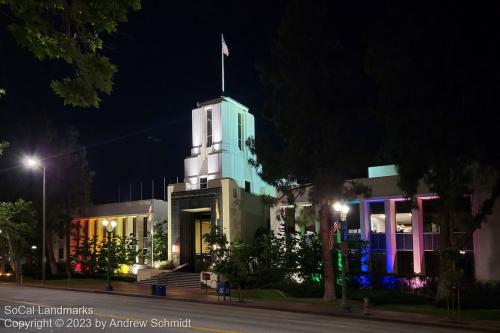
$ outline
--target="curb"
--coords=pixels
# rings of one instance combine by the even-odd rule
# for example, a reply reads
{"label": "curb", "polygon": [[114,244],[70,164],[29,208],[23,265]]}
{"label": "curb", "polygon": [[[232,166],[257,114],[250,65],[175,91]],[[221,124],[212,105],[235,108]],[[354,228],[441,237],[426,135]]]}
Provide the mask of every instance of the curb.
{"label": "curb", "polygon": [[485,332],[500,332],[500,330],[492,328],[474,326],[468,323],[464,324],[460,324],[437,322],[426,322],[404,319],[398,319],[377,317],[373,317],[369,315],[347,314],[341,313],[330,313],[307,310],[289,309],[277,308],[266,305],[243,303],[224,303],[192,298],[178,298],[166,296],[143,295],[123,292],[78,289],[76,288],[70,288],[50,286],[34,285],[17,285],[23,287],[27,287],[58,290],[103,294],[131,297],[157,299],[164,299],[176,301],[214,305],[231,306],[277,311],[307,314],[345,318],[357,319],[382,322],[389,322],[403,324],[407,324],[430,327],[446,328],[450,328],[462,330],[473,330]]}

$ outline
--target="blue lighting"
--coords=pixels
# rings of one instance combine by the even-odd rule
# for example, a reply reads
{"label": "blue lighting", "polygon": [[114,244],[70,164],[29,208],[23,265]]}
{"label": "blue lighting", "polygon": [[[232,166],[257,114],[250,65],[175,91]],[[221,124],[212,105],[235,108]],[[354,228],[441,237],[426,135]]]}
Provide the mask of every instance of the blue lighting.
{"label": "blue lighting", "polygon": [[383,286],[387,289],[394,289],[396,288],[398,283],[398,279],[393,275],[386,275],[382,277],[381,282]]}

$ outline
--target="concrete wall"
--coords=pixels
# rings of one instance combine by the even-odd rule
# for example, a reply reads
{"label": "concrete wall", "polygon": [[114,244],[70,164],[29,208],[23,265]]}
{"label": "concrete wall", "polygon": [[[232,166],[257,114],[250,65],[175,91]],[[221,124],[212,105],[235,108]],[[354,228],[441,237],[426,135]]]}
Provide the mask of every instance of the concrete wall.
{"label": "concrete wall", "polygon": [[[475,274],[476,279],[481,282],[500,281],[500,243],[499,239],[500,235],[500,200],[497,200],[493,212],[482,225],[480,229],[476,230],[473,236],[474,250]],[[479,209],[479,205],[489,196],[489,191],[483,189],[475,192],[475,196],[473,196],[473,210],[478,211]]]}

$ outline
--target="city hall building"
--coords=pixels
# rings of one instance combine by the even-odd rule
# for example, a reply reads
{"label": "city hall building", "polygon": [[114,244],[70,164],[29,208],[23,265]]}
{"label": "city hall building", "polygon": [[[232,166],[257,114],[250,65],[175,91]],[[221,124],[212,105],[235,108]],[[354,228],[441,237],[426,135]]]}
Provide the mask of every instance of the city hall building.
{"label": "city hall building", "polygon": [[[192,111],[192,147],[189,155],[184,160],[184,180],[180,183],[167,185],[167,202],[160,200],[142,200],[93,206],[87,215],[74,218],[71,244],[75,246],[81,237],[105,236],[102,220],[115,220],[117,224],[116,234],[137,236],[140,250],[150,251],[152,224],[166,220],[168,224],[168,257],[176,266],[185,265],[186,269],[197,272],[207,269],[211,259],[203,236],[213,230],[221,230],[226,236],[228,241],[251,241],[259,228],[269,228],[277,234],[283,224],[283,211],[290,212],[290,204],[284,202],[272,207],[265,205],[262,195],[276,196],[275,189],[263,181],[249,161],[254,158],[246,144],[247,140],[255,135],[254,118],[247,107],[228,97],[222,97],[197,104]],[[347,217],[348,238],[366,241],[368,246],[361,257],[349,256],[349,272],[394,273],[404,275],[420,274],[425,275],[437,275],[439,267],[440,229],[437,206],[439,198],[422,184],[416,196],[416,206],[410,204],[398,185],[399,176],[394,165],[368,168],[368,177],[354,180],[365,185],[372,191],[369,197],[358,197],[348,202],[350,211]],[[465,273],[482,281],[500,281],[500,266],[497,259],[500,252],[500,242],[495,242],[495,237],[500,234],[500,203],[497,202],[492,216],[469,239],[465,239],[465,216],[459,217],[452,230],[454,238],[463,242],[459,262]],[[488,186],[479,186],[473,193],[464,197],[463,206],[467,212],[474,214],[488,193]],[[299,218],[301,210],[311,205],[307,191],[300,195],[292,206],[295,216]],[[63,240],[59,240],[59,246],[54,246],[55,256],[61,258],[66,256]],[[303,232],[319,232],[319,220],[312,225],[299,228]],[[156,265],[147,259],[139,264]]]}
{"label": "city hall building", "polygon": [[[416,196],[416,206],[410,203],[398,185],[399,177],[394,165],[368,168],[368,178],[356,179],[358,183],[366,185],[371,191],[369,198],[361,196],[348,202],[350,209],[347,217],[348,239],[366,241],[368,245],[361,255],[350,257],[348,268],[352,272],[392,273],[403,275],[437,275],[439,268],[440,231],[439,216],[437,205],[440,198],[421,183]],[[496,239],[500,233],[500,203],[497,201],[493,214],[483,226],[474,232],[472,237],[466,238],[466,219],[478,211],[480,203],[486,198],[490,190],[488,186],[478,185],[472,194],[463,196],[464,213],[457,215],[452,232],[455,240],[463,245],[459,250],[460,257],[458,262],[465,275],[475,278],[480,281],[500,281],[500,267],[497,262],[500,251],[500,243]],[[290,205],[285,202],[271,208],[271,229],[278,233],[283,223],[282,215]],[[307,192],[299,196],[294,206],[296,218],[300,216],[300,211],[311,204]],[[312,226],[303,231],[319,232],[319,222]]]}
{"label": "city hall building", "polygon": [[[72,228],[70,244],[70,249],[73,254],[83,238],[91,239],[96,236],[100,242],[106,238],[106,229],[102,221],[116,221],[116,227],[113,231],[113,236],[128,237],[133,237],[137,239],[138,250],[146,254],[150,253],[152,241],[152,225],[166,221],[167,217],[167,202],[155,199],[141,200],[94,205],[89,208],[84,216],[75,216],[72,221]],[[65,260],[66,256],[66,249],[63,235],[53,247],[54,256],[61,261]],[[147,255],[146,258],[138,258],[137,264],[152,266],[151,260]]]}
{"label": "city hall building", "polygon": [[262,199],[262,195],[275,195],[275,190],[261,179],[253,166],[249,164],[249,159],[254,158],[246,144],[247,140],[255,135],[254,118],[247,107],[228,97],[220,97],[197,105],[192,111],[192,144],[191,153],[184,161],[184,183],[169,185],[167,190],[168,200],[168,232],[169,242],[168,256],[176,265],[187,264],[195,271],[207,269],[209,262],[207,245],[203,239],[203,235],[209,233],[214,227],[222,231],[230,242],[237,240],[248,241],[254,238],[256,229],[269,225],[269,210]]}

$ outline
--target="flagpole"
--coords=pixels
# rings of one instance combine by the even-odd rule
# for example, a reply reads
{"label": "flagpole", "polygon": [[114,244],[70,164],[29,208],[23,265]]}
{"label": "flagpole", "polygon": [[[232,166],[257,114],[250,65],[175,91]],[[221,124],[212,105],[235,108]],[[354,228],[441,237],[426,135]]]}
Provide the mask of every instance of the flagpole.
{"label": "flagpole", "polygon": [[222,67],[221,65],[222,71],[222,96],[224,96],[224,63],[224,54],[222,44],[223,46],[223,34],[221,34],[221,61]]}

